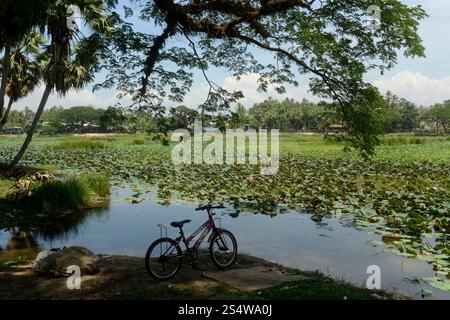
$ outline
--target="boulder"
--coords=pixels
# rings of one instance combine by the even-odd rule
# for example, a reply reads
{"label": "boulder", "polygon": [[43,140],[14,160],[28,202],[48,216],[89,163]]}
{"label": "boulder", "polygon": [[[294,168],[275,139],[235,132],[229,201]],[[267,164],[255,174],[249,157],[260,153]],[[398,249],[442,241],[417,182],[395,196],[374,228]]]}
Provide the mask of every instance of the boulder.
{"label": "boulder", "polygon": [[97,262],[99,258],[87,249],[86,248],[73,246],[68,248],[55,249],[40,252],[37,256],[34,263],[34,269],[37,273],[58,276],[63,275],[67,275],[67,268],[72,265],[77,265],[80,269],[82,274],[93,274],[98,270],[97,266]]}

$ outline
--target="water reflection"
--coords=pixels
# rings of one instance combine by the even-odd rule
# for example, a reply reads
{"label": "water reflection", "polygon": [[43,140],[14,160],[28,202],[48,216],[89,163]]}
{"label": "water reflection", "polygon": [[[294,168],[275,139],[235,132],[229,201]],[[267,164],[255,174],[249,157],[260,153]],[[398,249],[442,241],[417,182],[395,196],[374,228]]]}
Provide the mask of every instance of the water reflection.
{"label": "water reflection", "polygon": [[[324,216],[319,217],[284,210],[276,215],[261,215],[230,207],[216,216],[223,227],[232,231],[237,237],[240,251],[288,266],[308,270],[318,270],[346,280],[358,285],[364,285],[368,276],[366,272],[368,265],[377,265],[381,267],[383,288],[392,291],[399,290],[410,294],[417,298],[416,294],[422,289],[432,290],[435,298],[450,299],[450,293],[435,289],[426,284],[410,280],[425,277],[433,277],[435,273],[430,265],[425,262],[398,255],[389,251],[386,243],[382,243],[382,236],[374,233],[376,227],[360,228],[351,217],[343,218]],[[204,213],[195,212],[195,204],[176,204],[166,207],[150,200],[135,204],[119,200],[129,197],[131,192],[123,190],[114,190],[113,195],[114,200],[107,209],[84,212],[60,221],[48,221],[32,228],[18,228],[15,233],[11,231],[0,232],[0,247],[4,247],[0,254],[0,261],[4,261],[20,255],[32,259],[39,249],[76,245],[84,246],[96,253],[127,254],[137,256],[144,256],[146,249],[152,241],[159,237],[159,230],[156,225],[163,224],[168,226],[171,221],[186,219],[193,221],[185,227],[186,232],[193,232],[206,218]],[[16,241],[16,247],[9,247],[8,243],[21,232],[22,238]],[[169,236],[175,236],[177,231],[169,226]],[[27,255],[22,250],[30,250]],[[375,247],[374,242],[380,243]]]}
{"label": "water reflection", "polygon": [[82,236],[85,231],[87,226],[92,219],[102,220],[103,219],[107,219],[109,215],[109,203],[102,207],[94,208],[82,211],[72,215],[68,215],[60,219],[46,221],[37,227],[34,227],[33,234],[46,242],[65,241],[74,237]]}
{"label": "water reflection", "polygon": [[[71,238],[82,236],[87,225],[91,219],[96,218],[98,219],[109,216],[109,201],[102,204],[104,207],[93,208],[66,215],[56,218],[39,218],[36,223],[27,222],[22,225],[9,228],[0,233],[0,257],[0,263],[21,257],[27,259],[34,259],[38,252],[44,248],[53,247],[51,244],[56,242],[61,243]],[[9,239],[5,241],[5,235],[9,235]],[[5,244],[5,250],[1,247]]]}

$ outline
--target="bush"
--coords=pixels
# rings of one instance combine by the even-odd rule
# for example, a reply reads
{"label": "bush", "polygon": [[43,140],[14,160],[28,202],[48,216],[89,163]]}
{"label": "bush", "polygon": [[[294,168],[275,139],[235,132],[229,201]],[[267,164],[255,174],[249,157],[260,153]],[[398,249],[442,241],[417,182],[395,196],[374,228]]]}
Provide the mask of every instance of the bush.
{"label": "bush", "polygon": [[[90,206],[95,198],[106,198],[110,193],[110,186],[109,179],[105,176],[89,174],[85,174],[79,177],[70,177],[65,180],[55,180],[35,183],[31,186],[29,196],[21,200],[24,206],[31,210],[35,210],[39,212],[50,214],[68,210],[73,210],[82,207],[86,207]],[[15,196],[11,195],[12,199]]]}
{"label": "bush", "polygon": [[145,139],[141,139],[137,138],[132,141],[132,145],[144,145],[146,143]]}
{"label": "bush", "polygon": [[390,137],[384,137],[382,140],[382,144],[391,146],[396,145],[418,145],[427,143],[425,138],[413,137],[410,138],[402,136],[392,136]]}
{"label": "bush", "polygon": [[99,136],[95,137],[91,137],[89,140],[90,141],[101,141],[114,142],[118,140],[114,137],[108,136]]}
{"label": "bush", "polygon": [[106,147],[102,142],[98,141],[93,141],[88,140],[84,141],[65,141],[51,147],[54,150],[96,150],[103,149]]}
{"label": "bush", "polygon": [[81,182],[87,185],[87,186],[91,192],[92,192],[96,195],[102,198],[104,198],[110,195],[110,184],[109,179],[108,177],[103,175],[89,174],[83,174],[80,178]]}
{"label": "bush", "polygon": [[324,136],[324,140],[326,143],[339,144],[345,143],[348,138],[348,135],[345,133],[329,133]]}

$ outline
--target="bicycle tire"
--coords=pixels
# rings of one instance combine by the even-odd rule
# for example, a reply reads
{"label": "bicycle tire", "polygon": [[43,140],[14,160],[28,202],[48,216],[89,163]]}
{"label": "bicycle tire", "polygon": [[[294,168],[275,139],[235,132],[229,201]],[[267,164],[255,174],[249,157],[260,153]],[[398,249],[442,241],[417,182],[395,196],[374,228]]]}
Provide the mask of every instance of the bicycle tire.
{"label": "bicycle tire", "polygon": [[[209,251],[211,260],[218,268],[223,269],[227,268],[234,264],[236,260],[237,256],[237,252],[238,248],[236,239],[234,235],[229,231],[224,229],[217,229],[217,232],[215,233],[211,239],[210,244]],[[229,236],[233,244],[233,256],[232,258],[229,262],[225,264],[221,264],[216,258],[213,251],[213,247],[216,240],[221,234],[225,234]]]}
{"label": "bicycle tire", "polygon": [[[152,243],[149,247],[146,254],[145,259],[145,266],[148,273],[153,277],[158,280],[167,280],[172,278],[178,273],[181,268],[183,261],[182,251],[178,243],[174,240],[170,238],[160,238]],[[167,276],[163,277],[159,275],[153,270],[152,269],[150,265],[150,259],[152,251],[153,251],[158,244],[163,243],[163,242],[167,242],[172,244],[176,249],[177,250],[177,254],[180,255],[177,265],[173,272],[171,273]]]}

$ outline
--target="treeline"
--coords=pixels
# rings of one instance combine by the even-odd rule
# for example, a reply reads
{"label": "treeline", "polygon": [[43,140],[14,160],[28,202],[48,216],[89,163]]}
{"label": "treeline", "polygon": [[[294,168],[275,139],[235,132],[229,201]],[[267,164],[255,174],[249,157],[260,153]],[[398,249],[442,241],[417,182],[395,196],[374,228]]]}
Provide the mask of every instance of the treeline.
{"label": "treeline", "polygon": [[[204,114],[183,105],[170,108],[166,114],[157,118],[152,114],[146,111],[138,111],[126,112],[118,108],[101,109],[90,106],[82,106],[66,109],[60,106],[51,108],[43,113],[38,131],[43,134],[97,132],[154,132],[169,131],[181,128],[190,128],[197,119],[203,120],[204,125],[216,127],[220,129],[251,127],[258,128],[279,129],[283,132],[326,132],[332,128],[342,126],[342,122],[330,106],[325,103],[314,103],[305,99],[298,101],[291,99],[280,101],[270,98],[262,102],[255,104],[249,109],[245,108],[242,104],[238,104],[234,111],[228,113]],[[450,100],[428,107],[420,107],[410,101],[398,97],[391,93],[387,93],[385,97],[385,109],[383,113],[383,128],[385,133],[408,132],[419,131],[437,133],[448,133],[450,123]],[[22,111],[12,111],[7,126],[21,126],[26,130],[34,117],[34,112],[28,108]]]}
{"label": "treeline", "polygon": [[[239,125],[246,123],[256,127],[274,128],[278,128],[282,131],[310,131],[325,132],[331,127],[342,124],[342,121],[336,115],[332,107],[326,103],[320,103],[316,104],[305,99],[301,102],[290,99],[280,101],[269,99],[261,103],[256,104],[247,111],[241,105],[237,108],[235,117],[237,117]],[[418,106],[412,102],[388,92],[384,98],[385,102],[382,122],[384,133],[411,132],[418,131],[438,133],[445,133],[449,132],[450,120],[450,100],[427,107]]]}

